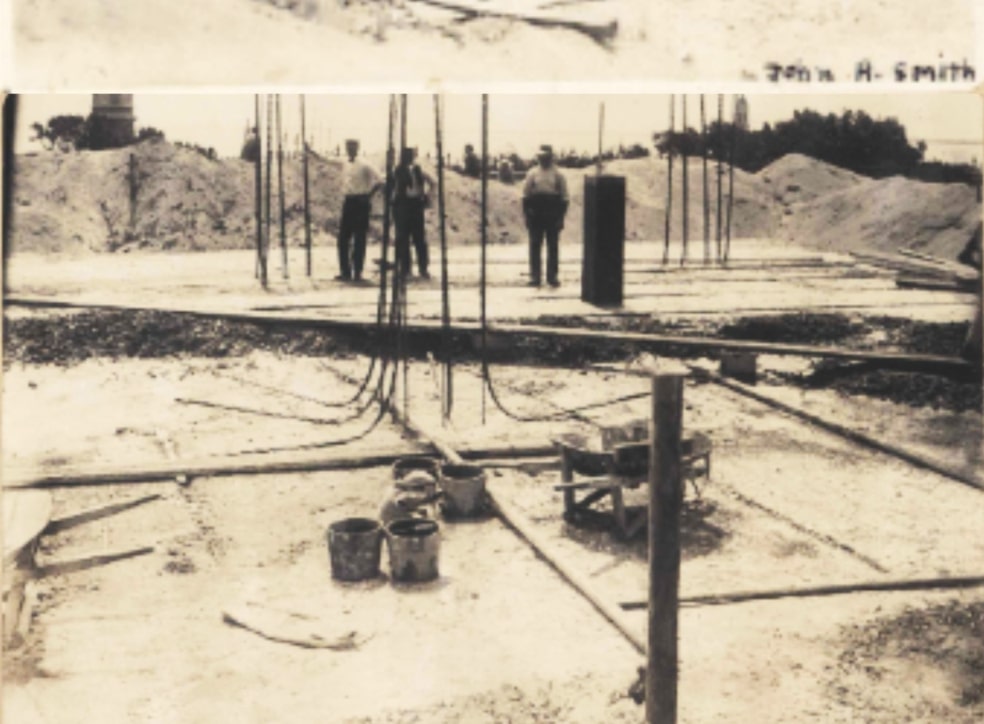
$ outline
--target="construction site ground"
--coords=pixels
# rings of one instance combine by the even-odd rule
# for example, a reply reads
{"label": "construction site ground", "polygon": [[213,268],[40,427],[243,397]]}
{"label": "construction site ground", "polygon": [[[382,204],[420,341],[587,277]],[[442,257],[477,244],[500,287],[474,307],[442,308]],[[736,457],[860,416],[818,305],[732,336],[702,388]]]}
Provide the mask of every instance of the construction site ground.
{"label": "construction site ground", "polygon": [[[441,523],[440,580],[426,585],[340,584],[330,579],[325,534],[329,522],[348,516],[374,516],[392,480],[387,465],[359,469],[193,478],[189,481],[54,488],[54,517],[155,493],[162,497],[132,510],[43,538],[38,563],[53,572],[36,581],[38,601],[26,640],[4,658],[4,721],[326,721],[357,722],[642,721],[642,709],[624,696],[643,657],[499,517]],[[181,316],[170,327],[177,344],[108,322],[101,340],[98,313],[86,322],[89,338],[60,337],[50,323],[92,313],[11,306],[5,310],[3,464],[7,483],[40,474],[108,467],[137,470],[181,460],[319,460],[427,451],[389,418],[358,443],[326,446],[365,430],[374,412],[343,424],[315,423],[344,413],[306,399],[345,401],[370,364],[367,355],[326,334],[309,332],[304,346],[289,343],[298,331],[256,334],[230,325],[225,340],[191,340]],[[984,544],[980,536],[984,491],[822,431],[722,387],[690,378],[685,387],[684,429],[708,434],[713,444],[711,477],[686,488],[681,596],[984,574]],[[715,605],[684,605],[680,612],[681,721],[978,721],[984,713],[984,594],[973,588],[960,591],[868,592]],[[835,312],[862,321],[890,316],[930,323],[965,323],[973,313],[974,295],[896,289],[892,275],[843,257],[742,240],[733,245],[731,270],[661,265],[659,244],[630,244],[624,316],[638,315],[700,331],[750,315]],[[334,283],[333,249],[316,249],[314,282],[304,278],[301,251],[291,248],[289,284],[271,260],[272,291],[258,290],[251,252],[107,255],[76,260],[17,254],[8,261],[7,296],[216,312],[265,308],[293,315],[374,319],[375,289]],[[646,599],[646,543],[615,541],[604,516],[565,522],[555,458],[515,460],[506,453],[485,465],[490,492],[522,514],[564,564],[580,572],[610,605]],[[757,391],[971,475],[980,473],[980,409],[938,408],[786,383],[810,364],[798,358],[764,356]],[[452,421],[441,424],[438,367],[422,355],[411,361],[405,407],[412,417],[464,450],[547,445],[560,432],[593,430],[592,421],[515,422],[484,398],[476,359],[455,366]],[[492,376],[504,407],[529,417],[648,390],[648,381],[605,365],[580,365],[547,348],[539,360],[493,364]],[[613,320],[616,314],[580,302],[578,252],[565,245],[560,290],[525,288],[523,248],[496,246],[490,249],[489,311],[494,320],[527,320],[546,315]],[[309,649],[271,641],[222,620],[245,601],[292,613],[330,639],[355,632],[347,650]],[[478,318],[478,249],[465,247],[452,252],[452,312],[459,321]],[[411,318],[440,318],[437,278],[410,286]],[[649,415],[646,395],[582,414],[597,424]],[[57,572],[63,563],[148,546],[147,554],[81,571]],[[646,612],[622,613],[637,637],[645,638]],[[194,403],[255,407],[284,417],[239,413]],[[892,341],[873,322],[865,343],[886,346]],[[646,505],[646,486],[628,492],[629,507]]]}

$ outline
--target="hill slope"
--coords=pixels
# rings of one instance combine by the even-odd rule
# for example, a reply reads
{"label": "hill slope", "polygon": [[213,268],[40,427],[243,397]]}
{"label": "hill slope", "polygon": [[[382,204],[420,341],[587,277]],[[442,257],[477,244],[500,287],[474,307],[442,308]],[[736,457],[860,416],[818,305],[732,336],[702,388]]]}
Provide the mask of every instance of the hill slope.
{"label": "hill slope", "polygon": [[[203,250],[252,247],[255,243],[254,166],[238,159],[212,160],[190,149],[158,141],[114,151],[22,155],[16,161],[11,247],[15,251],[82,253],[143,249]],[[756,174],[734,170],[735,197],[732,209],[733,238],[778,238],[816,249],[843,251],[890,251],[907,247],[954,259],[981,218],[974,190],[961,184],[930,184],[895,178],[875,181],[800,155],[787,155]],[[665,158],[610,161],[603,172],[627,178],[626,233],[628,240],[664,238],[669,175]],[[341,207],[341,167],[336,159],[310,159],[311,216],[315,244],[334,244]],[[449,171],[445,176],[448,244],[477,244],[480,233],[480,182]],[[489,182],[489,238],[492,243],[522,243],[525,239],[520,203],[521,185]],[[284,160],[285,226],[290,244],[303,244],[303,196],[300,158]],[[688,163],[689,237],[695,255],[703,240],[703,168],[699,158]],[[593,168],[566,171],[572,199],[564,241],[581,243],[584,177],[596,173]],[[671,234],[676,241],[682,237],[683,161],[674,160]],[[713,240],[717,218],[717,167],[708,162],[709,233]],[[376,197],[370,235],[377,240],[382,234],[382,200]],[[131,152],[136,164],[136,197],[131,221],[129,170]],[[430,240],[438,242],[436,203],[426,217]],[[277,243],[279,201],[274,183],[272,238]],[[723,168],[722,222],[727,220],[727,167]]]}

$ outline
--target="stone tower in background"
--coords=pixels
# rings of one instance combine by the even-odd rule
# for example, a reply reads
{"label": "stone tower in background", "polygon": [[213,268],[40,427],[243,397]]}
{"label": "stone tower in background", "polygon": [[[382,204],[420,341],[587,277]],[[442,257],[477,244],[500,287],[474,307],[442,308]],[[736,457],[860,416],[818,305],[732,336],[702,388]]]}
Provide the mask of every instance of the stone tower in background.
{"label": "stone tower in background", "polygon": [[743,131],[749,131],[749,110],[747,98],[743,95],[739,95],[735,102],[734,119],[734,123],[737,128]]}

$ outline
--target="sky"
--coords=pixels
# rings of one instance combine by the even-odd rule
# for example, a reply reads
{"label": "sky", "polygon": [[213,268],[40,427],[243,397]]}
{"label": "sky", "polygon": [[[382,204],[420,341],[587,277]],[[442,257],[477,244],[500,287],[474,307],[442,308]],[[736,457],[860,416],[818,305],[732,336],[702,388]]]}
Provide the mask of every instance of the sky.
{"label": "sky", "polygon": [[[538,95],[493,95],[489,97],[489,141],[491,153],[516,152],[529,157],[541,143],[592,153],[598,148],[600,109],[604,104],[604,146],[638,143],[649,145],[652,132],[668,127],[670,95],[610,95],[544,94]],[[807,94],[748,94],[750,124],[753,129],[790,118],[795,110],[809,108],[825,114],[860,108],[876,118],[894,117],[906,126],[910,142],[927,141],[927,160],[981,161],[984,138],[984,109],[981,97],[969,93]],[[246,127],[254,121],[254,95],[243,94],[137,94],[134,101],[137,126],[157,126],[171,141],[183,141],[215,148],[221,156],[238,155]],[[305,98],[307,133],[316,150],[331,151],[349,137],[359,138],[367,153],[379,153],[386,145],[388,94],[333,95],[309,95]],[[91,107],[90,95],[53,94],[21,96],[15,145],[18,152],[39,148],[30,142],[30,124],[58,114],[87,114]],[[448,95],[443,97],[444,149],[459,157],[466,142],[480,146],[481,95]],[[408,96],[408,142],[426,155],[435,148],[434,99],[429,95]],[[282,122],[288,145],[296,145],[300,130],[299,95],[281,96]],[[688,94],[688,126],[699,127],[699,95]],[[717,112],[717,95],[707,95],[705,101],[709,121]],[[725,96],[725,119],[729,118],[733,96]],[[675,97],[678,128],[681,120],[681,96]]]}

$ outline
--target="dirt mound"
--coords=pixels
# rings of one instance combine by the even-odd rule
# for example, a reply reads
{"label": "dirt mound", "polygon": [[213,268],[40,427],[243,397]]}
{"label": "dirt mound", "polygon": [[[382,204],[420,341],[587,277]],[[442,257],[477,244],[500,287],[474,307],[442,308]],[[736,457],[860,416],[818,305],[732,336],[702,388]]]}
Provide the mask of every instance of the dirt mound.
{"label": "dirt mound", "polygon": [[[248,248],[255,244],[253,165],[238,159],[211,159],[194,150],[164,142],[146,142],[128,149],[98,152],[32,154],[17,157],[11,235],[13,250],[61,253],[170,249],[189,250]],[[800,155],[788,155],[757,174],[734,171],[733,238],[783,238],[808,247],[837,251],[889,251],[905,246],[945,258],[956,258],[979,221],[980,206],[971,188],[960,184],[929,184],[898,178],[874,181]],[[607,162],[603,173],[626,177],[626,237],[630,240],[660,240],[665,234],[669,179],[666,159],[651,158]],[[313,243],[334,244],[341,207],[341,165],[338,159],[311,158],[310,189]],[[448,244],[477,244],[480,238],[480,181],[448,171],[445,187]],[[522,182],[507,185],[493,180],[489,185],[489,239],[491,243],[521,243],[526,239],[520,201]],[[284,164],[286,234],[291,245],[303,244],[302,163],[298,155],[289,155]],[[703,164],[696,157],[688,162],[689,238],[695,253],[703,240]],[[572,199],[563,241],[580,244],[582,232],[584,177],[597,173],[591,168],[565,170]],[[675,242],[682,238],[683,163],[677,158],[673,171],[670,232]],[[717,165],[708,163],[708,221],[712,240],[717,222]],[[382,235],[382,198],[375,197],[370,236],[377,241]],[[436,246],[439,221],[435,203],[425,218],[429,237]],[[272,238],[275,246],[279,237],[278,198],[274,184]],[[135,204],[131,214],[129,174],[131,153],[135,163]],[[723,183],[722,224],[728,219],[726,166]],[[423,164],[433,174],[433,165]]]}
{"label": "dirt mound", "polygon": [[[12,250],[63,253],[167,249],[192,250],[247,248],[255,244],[254,198],[255,190],[254,166],[240,159],[211,159],[194,150],[164,142],[145,142],[128,149],[63,154],[55,152],[17,157],[11,233]],[[312,158],[309,165],[312,228],[316,243],[334,243],[342,204],[341,165],[337,160]],[[448,173],[446,186],[449,244],[473,243],[478,241],[479,185],[472,180]],[[521,221],[517,189],[493,183],[490,187],[489,233],[492,241],[514,241]],[[303,180],[301,159],[293,154],[284,161],[285,225],[289,244],[303,244]],[[374,238],[382,236],[382,199],[376,196],[371,232]],[[275,245],[279,234],[277,183],[272,188],[273,221],[271,231]],[[136,195],[132,218],[130,204],[130,154],[135,158]],[[428,224],[432,239],[437,239],[437,213],[429,213]],[[332,237],[328,242],[320,238],[324,233]]]}
{"label": "dirt mound", "polygon": [[[186,250],[249,248],[255,244],[254,207],[255,182],[253,165],[238,159],[210,159],[195,150],[160,141],[143,143],[129,149],[95,152],[30,154],[17,157],[11,236],[13,250],[60,253],[171,249]],[[662,238],[665,223],[667,174],[665,162],[648,159],[608,163],[604,172],[627,176],[626,234],[629,239]],[[310,162],[311,217],[315,244],[334,244],[342,202],[340,161],[313,157]],[[478,244],[480,237],[480,181],[450,171],[444,176],[448,244]],[[516,243],[526,240],[520,200],[523,183],[507,184],[491,181],[488,188],[488,231],[490,243]],[[761,183],[752,176],[736,171],[736,197],[733,213],[735,236],[770,236],[774,230],[774,217]],[[300,157],[292,155],[284,161],[285,223],[289,244],[303,244],[303,187]],[[594,168],[565,171],[572,199],[564,241],[580,243],[584,176],[595,174]],[[689,219],[691,240],[701,234],[700,167],[695,161],[689,168],[691,195]],[[681,164],[674,169],[673,236],[681,237]],[[377,240],[382,236],[383,199],[376,196],[370,235]],[[426,217],[428,236],[436,245],[439,221],[435,202]],[[136,167],[136,197],[131,220],[129,173],[131,153]],[[279,231],[277,190],[274,183],[272,237],[276,245]],[[435,176],[433,165],[424,161],[425,170]],[[381,168],[381,159],[370,159]],[[712,181],[711,200],[716,198]]]}
{"label": "dirt mound", "polygon": [[793,153],[784,156],[757,173],[756,177],[771,187],[773,199],[782,204],[809,201],[832,192],[846,189],[863,182],[864,178],[852,172],[801,154]]}
{"label": "dirt mound", "polygon": [[893,253],[902,248],[914,249],[942,258],[955,260],[964,247],[980,220],[981,208],[974,189],[964,184],[935,184],[895,177],[881,180],[864,179],[852,182],[846,187],[800,202],[783,199],[784,213],[783,237],[807,247],[833,251],[876,252]]}

